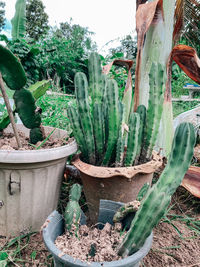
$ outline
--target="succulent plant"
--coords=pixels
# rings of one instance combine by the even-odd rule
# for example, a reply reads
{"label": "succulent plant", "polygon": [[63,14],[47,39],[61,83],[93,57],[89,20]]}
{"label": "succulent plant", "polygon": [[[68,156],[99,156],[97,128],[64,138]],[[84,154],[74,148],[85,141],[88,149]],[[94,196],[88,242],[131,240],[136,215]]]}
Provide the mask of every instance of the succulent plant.
{"label": "succulent plant", "polygon": [[69,201],[65,209],[64,215],[65,223],[65,229],[71,233],[74,231],[76,233],[79,228],[79,225],[81,213],[81,209],[79,204],[79,200],[81,195],[81,186],[78,184],[74,184],[71,188],[69,194]]}
{"label": "succulent plant", "polygon": [[[24,69],[19,61],[9,49],[0,45],[0,72],[5,83],[12,90],[16,90],[13,96],[15,104],[15,111],[10,110],[10,114],[5,114],[0,122],[0,131],[3,131],[9,124],[11,122],[9,116],[17,112],[25,127],[30,128],[30,141],[33,145],[39,141],[43,140],[44,136],[43,130],[41,125],[41,121],[40,110],[38,110],[35,104],[37,98],[44,94],[50,85],[50,81],[43,81],[39,82],[27,89],[22,88],[26,85],[26,75]],[[3,84],[1,81],[1,89],[4,96],[6,95],[5,89]],[[9,105],[8,101],[7,99],[7,105]]]}
{"label": "succulent plant", "polygon": [[121,245],[120,243],[118,254],[124,257],[130,255],[138,250],[144,243],[146,239],[150,234],[152,230],[164,215],[170,202],[172,195],[180,184],[186,172],[190,165],[193,154],[193,151],[196,140],[196,137],[193,125],[189,123],[181,123],[176,129],[174,137],[171,151],[168,162],[157,183],[152,186],[148,191],[145,197],[141,203],[141,205],[132,222],[131,226],[124,239]]}
{"label": "succulent plant", "polygon": [[163,75],[163,68],[161,64],[153,63],[149,77],[150,83],[150,98],[147,111],[144,105],[138,106],[137,111],[133,112],[129,111],[128,118],[128,134],[125,130],[125,114],[127,110],[125,102],[119,98],[117,81],[110,79],[102,73],[100,57],[97,53],[91,53],[88,61],[89,79],[89,84],[85,74],[80,72],[75,75],[75,90],[77,109],[73,107],[68,107],[68,116],[77,142],[82,153],[81,156],[84,161],[93,165],[106,166],[131,166],[141,161],[150,160],[157,136],[162,113],[163,99],[163,86],[164,82]]}

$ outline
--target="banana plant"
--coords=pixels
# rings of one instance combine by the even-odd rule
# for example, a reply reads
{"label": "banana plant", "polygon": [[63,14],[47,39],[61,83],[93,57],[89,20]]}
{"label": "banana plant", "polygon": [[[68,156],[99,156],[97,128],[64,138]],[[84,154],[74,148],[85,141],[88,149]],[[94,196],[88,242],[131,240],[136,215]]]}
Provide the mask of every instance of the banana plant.
{"label": "banana plant", "polygon": [[[158,145],[163,148],[164,155],[169,156],[173,135],[173,120],[171,94],[171,67],[173,60],[177,63],[188,76],[198,83],[200,82],[200,70],[198,57],[194,49],[184,45],[176,45],[181,31],[183,27],[184,16],[187,16],[188,12],[184,12],[184,6],[191,8],[189,1],[183,0],[137,0],[136,22],[137,36],[137,47],[138,49],[136,66],[134,103],[133,104],[132,109],[136,111],[137,107],[142,104],[146,106],[148,105],[148,98],[150,97],[149,90],[150,89],[149,76],[153,62],[157,62],[163,66],[163,76],[166,80],[163,86],[164,90],[164,98],[163,107],[160,111],[162,114],[161,127]],[[190,14],[194,14],[192,10]]]}
{"label": "banana plant", "polygon": [[[21,144],[16,126],[15,124],[14,115],[17,112],[20,118],[25,126],[30,129],[30,143],[34,144],[44,139],[44,132],[42,127],[41,122],[40,110],[36,107],[35,103],[38,98],[43,95],[50,86],[50,81],[40,81],[26,89],[22,88],[26,85],[27,80],[25,72],[21,64],[16,56],[8,49],[0,44],[0,87],[4,100],[7,110],[3,115],[0,121],[0,133],[11,123],[16,139],[17,144],[20,149]],[[14,40],[23,38],[25,34],[25,28],[26,18],[25,14],[26,6],[26,0],[17,0],[15,7],[15,14],[12,20],[12,39]],[[4,85],[4,81],[10,90],[15,90],[14,96],[15,108],[12,112],[12,110],[6,92]]]}
{"label": "banana plant", "polygon": [[[26,83],[26,75],[24,69],[19,61],[9,49],[0,45],[0,87],[3,95],[7,110],[8,114],[4,114],[2,119],[0,122],[0,132],[8,126],[11,121],[13,129],[15,134],[18,147],[22,147],[21,146],[17,130],[15,124],[13,113],[17,112],[20,118],[25,126],[30,129],[30,143],[34,144],[44,139],[44,133],[43,129],[41,125],[41,121],[40,110],[36,107],[35,103],[38,98],[44,94],[50,85],[50,81],[42,81],[38,82],[27,89],[23,88]],[[10,106],[9,102],[4,85],[3,80],[10,89],[15,91],[13,96],[15,104],[15,109],[13,112]]]}

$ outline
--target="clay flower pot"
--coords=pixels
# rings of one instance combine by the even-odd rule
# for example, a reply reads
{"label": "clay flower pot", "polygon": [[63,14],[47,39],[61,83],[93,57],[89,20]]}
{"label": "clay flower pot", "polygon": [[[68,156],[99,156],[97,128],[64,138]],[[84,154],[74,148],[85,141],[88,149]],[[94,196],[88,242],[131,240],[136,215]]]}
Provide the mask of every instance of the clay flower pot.
{"label": "clay flower pot", "polygon": [[83,189],[86,199],[89,210],[90,219],[94,223],[96,222],[98,217],[99,205],[100,199],[104,199],[122,202],[124,203],[129,202],[135,200],[140,190],[145,183],[149,183],[151,184],[154,172],[162,166],[162,160],[160,156],[153,152],[153,156],[152,160],[144,164],[139,165],[131,167],[120,167],[116,168],[108,167],[101,167],[88,164],[81,161],[79,157],[76,157],[71,163],[80,171],[80,175],[83,185]]}
{"label": "clay flower pot", "polygon": [[[94,262],[90,263],[81,261],[70,256],[66,254],[62,256],[61,251],[55,246],[54,242],[56,238],[64,233],[64,220],[62,216],[56,210],[50,214],[45,223],[46,227],[43,230],[43,239],[47,248],[53,256],[55,266],[58,267],[103,267],[138,267],[141,260],[146,256],[149,251],[151,247],[153,236],[152,234],[147,238],[143,246],[137,252],[130,256],[121,260],[108,262]],[[98,222],[105,224],[107,222],[112,224],[112,219],[116,211],[122,204],[122,203],[104,200],[101,200],[100,204],[99,217]],[[83,216],[81,218],[81,224],[85,224],[85,220]]]}

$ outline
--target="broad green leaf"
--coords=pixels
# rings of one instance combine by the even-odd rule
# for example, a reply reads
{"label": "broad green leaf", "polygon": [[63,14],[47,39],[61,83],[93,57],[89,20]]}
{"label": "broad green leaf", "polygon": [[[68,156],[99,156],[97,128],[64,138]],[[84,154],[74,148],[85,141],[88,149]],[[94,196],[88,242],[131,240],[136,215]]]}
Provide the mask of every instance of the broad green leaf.
{"label": "broad green leaf", "polygon": [[26,83],[27,78],[24,70],[23,67],[17,58],[10,50],[5,47],[1,45],[0,46],[0,71],[2,75],[3,79],[9,88],[13,90],[18,90],[22,88]]}
{"label": "broad green leaf", "polygon": [[14,40],[23,38],[25,34],[26,30],[26,0],[17,0],[15,7],[15,15],[11,21],[12,25],[12,39]]}
{"label": "broad green leaf", "polygon": [[37,82],[35,84],[31,85],[28,89],[33,95],[33,96],[36,100],[40,98],[43,94],[44,95],[51,85],[51,81],[49,80],[45,80]]}

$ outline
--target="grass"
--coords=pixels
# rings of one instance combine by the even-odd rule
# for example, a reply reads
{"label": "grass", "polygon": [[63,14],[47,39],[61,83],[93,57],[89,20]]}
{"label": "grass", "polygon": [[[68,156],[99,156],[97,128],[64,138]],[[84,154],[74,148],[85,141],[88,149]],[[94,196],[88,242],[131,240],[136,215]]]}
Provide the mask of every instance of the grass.
{"label": "grass", "polygon": [[173,114],[174,118],[178,116],[180,114],[184,112],[192,109],[199,105],[200,105],[200,102],[196,101],[193,101],[189,102],[191,101],[185,102],[187,101],[183,102],[185,101],[176,101],[178,102],[174,102],[172,103],[173,107]]}
{"label": "grass", "polygon": [[44,126],[50,126],[66,130],[70,135],[71,131],[69,124],[69,120],[67,116],[66,110],[68,105],[74,105],[75,101],[74,102],[74,97],[58,95],[44,95],[37,101],[37,105],[42,109],[42,122]]}

